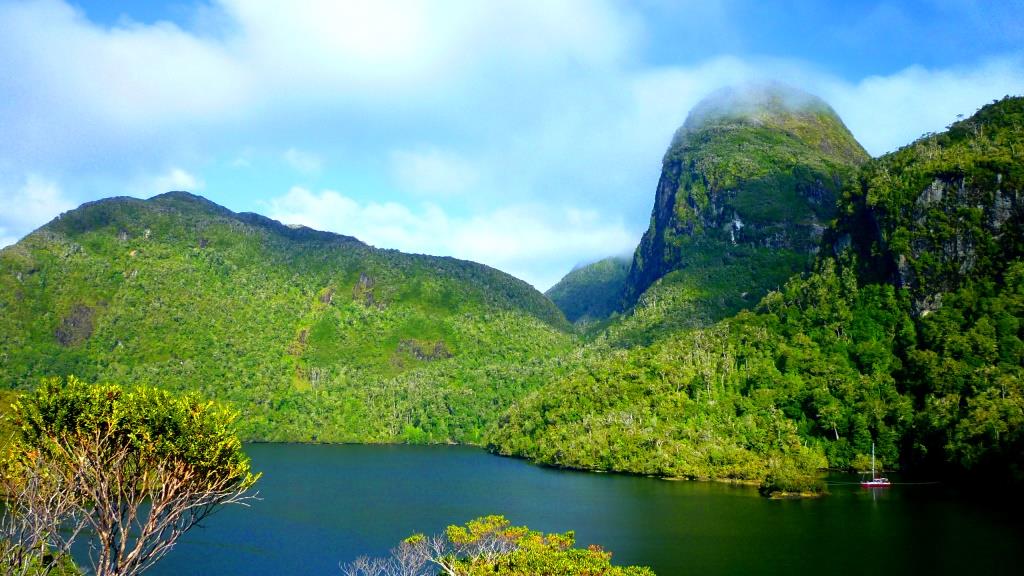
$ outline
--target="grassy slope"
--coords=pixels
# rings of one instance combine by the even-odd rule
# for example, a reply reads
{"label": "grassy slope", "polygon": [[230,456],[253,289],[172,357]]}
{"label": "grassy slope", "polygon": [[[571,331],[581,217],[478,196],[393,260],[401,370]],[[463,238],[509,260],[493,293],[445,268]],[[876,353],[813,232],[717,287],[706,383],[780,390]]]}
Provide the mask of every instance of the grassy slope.
{"label": "grassy slope", "polygon": [[683,330],[709,326],[744,309],[752,308],[766,292],[780,288],[794,272],[805,269],[812,260],[809,255],[793,251],[750,246],[729,246],[715,242],[705,242],[692,252],[685,268],[671,271],[648,288],[629,312],[590,330],[591,339],[604,340],[618,349],[641,345],[649,345]]}
{"label": "grassy slope", "polygon": [[475,441],[486,424],[521,392],[539,383],[539,372],[571,343],[564,317],[545,297],[513,277],[476,263],[373,249],[351,238],[304,229],[292,229],[253,214],[234,214],[199,197],[176,192],[144,201],[117,198],[90,204],[64,215],[0,254],[0,366],[5,380],[15,387],[29,387],[39,376],[72,373],[85,378],[148,383],[172,389],[190,389],[233,404],[243,412],[243,434],[249,439],[377,441]]}

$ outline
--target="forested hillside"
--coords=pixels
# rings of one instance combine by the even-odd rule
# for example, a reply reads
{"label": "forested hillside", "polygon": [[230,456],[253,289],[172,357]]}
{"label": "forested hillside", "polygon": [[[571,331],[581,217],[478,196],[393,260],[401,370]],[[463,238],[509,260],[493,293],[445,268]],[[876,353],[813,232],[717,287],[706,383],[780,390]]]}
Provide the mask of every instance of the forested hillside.
{"label": "forested hillside", "polygon": [[[841,192],[836,228],[827,233],[813,273],[793,278],[761,300],[756,308],[707,328],[677,331],[654,339],[654,344],[614,352],[615,336],[595,340],[578,369],[538,390],[512,408],[490,437],[492,449],[562,466],[694,477],[756,479],[800,487],[815,466],[862,467],[874,441],[886,466],[1020,480],[1024,466],[1024,388],[1023,384],[1024,248],[1020,237],[1024,182],[1024,98],[1008,98],[992,104],[941,134],[929,135],[903,149],[867,163]],[[644,301],[626,322],[656,324],[663,311]]]}
{"label": "forested hillside", "polygon": [[345,441],[477,441],[482,430],[512,401],[549,375],[553,357],[571,345],[564,318],[550,301],[523,282],[486,266],[454,259],[412,255],[372,248],[350,237],[287,226],[254,214],[235,214],[198,196],[171,192],[145,201],[120,197],[88,204],[65,214],[0,253],[0,372],[8,386],[27,389],[44,376],[73,374],[87,379],[151,384],[171,389],[196,391],[240,408],[243,435],[249,439]]}

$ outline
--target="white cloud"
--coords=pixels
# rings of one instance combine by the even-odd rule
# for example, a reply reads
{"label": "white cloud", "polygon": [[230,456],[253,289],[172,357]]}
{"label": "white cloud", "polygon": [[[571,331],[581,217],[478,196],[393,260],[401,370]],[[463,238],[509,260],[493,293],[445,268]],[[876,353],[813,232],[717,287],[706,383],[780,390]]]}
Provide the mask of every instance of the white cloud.
{"label": "white cloud", "polygon": [[284,152],[282,156],[286,163],[299,172],[306,174],[313,174],[319,172],[323,166],[323,161],[318,155],[294,148],[290,148]]}
{"label": "white cloud", "polygon": [[818,93],[832,105],[865,148],[874,155],[891,151],[910,142],[925,133],[942,131],[960,115],[969,116],[982,106],[1006,95],[1024,94],[1024,57],[1010,57],[990,60],[979,66],[968,69],[928,69],[916,65],[888,76],[872,76],[855,83],[824,80],[820,84]]}
{"label": "white cloud", "polygon": [[636,71],[624,77],[631,96],[622,106],[618,124],[602,127],[611,131],[608,138],[628,154],[634,150],[642,150],[647,159],[663,152],[673,131],[682,123],[688,111],[704,96],[720,87],[754,80],[780,80],[820,96],[834,108],[854,135],[871,154],[877,156],[909,143],[924,133],[941,131],[956,119],[957,114],[970,115],[980,107],[1004,96],[1024,94],[1024,55],[1015,55],[990,59],[970,68],[932,69],[914,66],[883,76],[872,76],[851,83],[799,61],[780,59],[742,59],[731,57],[716,58],[690,67],[660,67]]}
{"label": "white cloud", "polygon": [[244,169],[251,168],[253,164],[253,157],[254,153],[252,149],[247,147],[234,155],[233,159],[227,162],[227,166],[233,169]]}
{"label": "white cloud", "polygon": [[281,221],[354,236],[372,245],[415,253],[452,256],[488,264],[525,280],[542,290],[555,283],[579,260],[594,260],[608,255],[630,252],[639,239],[618,220],[607,220],[597,210],[533,205],[511,205],[468,217],[451,217],[439,206],[427,202],[416,209],[397,202],[359,202],[336,191],[326,190],[316,193],[302,187],[293,187],[287,194],[274,198],[267,203],[269,215]]}
{"label": "white cloud", "polygon": [[433,196],[451,196],[461,194],[471,190],[479,182],[479,173],[472,164],[457,154],[435,148],[430,148],[423,150],[396,150],[391,153],[391,169],[393,177],[399,187],[415,193]]}
{"label": "white cloud", "polygon": [[[559,167],[579,172],[617,166],[609,184],[635,187],[641,174],[639,154],[661,147],[696,98],[714,87],[756,76],[778,78],[818,90],[837,107],[872,153],[888,150],[925,131],[941,129],[954,117],[1005,93],[1023,91],[1020,59],[993,60],[969,71],[913,68],[856,82],[841,81],[798,61],[721,58],[683,67],[641,65],[637,58],[644,41],[643,23],[628,6],[608,0],[459,2],[295,0],[285,9],[270,0],[218,0],[201,9],[212,23],[198,33],[165,22],[147,25],[124,21],[111,27],[98,26],[61,0],[0,3],[0,94],[6,99],[0,115],[5,131],[0,154],[39,171],[109,159],[130,152],[130,162],[178,163],[181,150],[210,154],[208,141],[243,133],[270,140],[285,126],[304,122],[311,130],[294,129],[308,139],[314,131],[340,130],[339,139],[372,132],[409,134],[424,130],[469,136],[444,151],[455,156],[506,156],[526,188],[536,188],[536,179],[569,178],[568,185],[592,184],[597,178],[580,182]],[[294,148],[294,167],[308,172],[328,160]],[[710,9],[695,13],[713,28],[729,29]],[[405,150],[407,144],[390,142],[378,151]],[[501,182],[504,175],[476,174],[486,181]]]}
{"label": "white cloud", "polygon": [[[22,155],[65,158],[116,140],[143,138],[201,118],[235,118],[243,101],[250,101],[250,72],[223,44],[195,36],[165,22],[150,26],[130,23],[107,29],[92,24],[77,10],[58,0],[0,3],[0,67],[6,71],[0,78],[0,94],[4,94],[5,104],[0,110],[0,124],[4,125],[8,143],[14,141]],[[0,154],[11,151],[0,145]]]}
{"label": "white cloud", "polygon": [[[221,15],[207,20],[223,22],[214,32],[200,35],[166,22],[149,25],[124,20],[109,28],[91,23],[80,10],[61,0],[32,0],[0,4],[0,91],[9,99],[3,119],[44,129],[44,138],[67,123],[88,133],[114,127],[123,135],[188,122],[226,123],[251,120],[270,106],[322,103],[377,107],[399,101],[420,101],[419,108],[430,108],[429,94],[452,94],[451,90],[466,88],[465,81],[500,60],[505,73],[614,65],[631,46],[628,14],[603,0],[529,1],[431,3],[425,0],[375,1],[294,0],[285,7],[272,0],[219,0],[200,10]],[[32,136],[28,129],[18,136]]]}
{"label": "white cloud", "polygon": [[152,176],[137,178],[134,183],[129,185],[129,190],[134,196],[146,197],[171,191],[180,191],[197,192],[205,189],[205,182],[184,169],[173,167],[162,173]]}
{"label": "white cloud", "polygon": [[47,222],[59,214],[73,208],[74,204],[65,197],[56,182],[35,174],[29,174],[22,185],[13,190],[0,189],[0,235],[5,245],[17,240],[15,236],[20,237]]}
{"label": "white cloud", "polygon": [[[609,0],[503,0],[486,4],[469,0],[442,3],[414,0],[333,2],[328,0],[297,0],[284,7],[273,1],[214,0],[195,9],[203,23],[195,32],[166,22],[144,24],[123,20],[109,27],[91,22],[83,12],[64,0],[30,0],[0,4],[0,91],[0,126],[5,126],[0,155],[27,170],[152,172],[160,166],[183,163],[191,156],[234,156],[222,147],[237,149],[240,140],[264,149],[284,132],[298,135],[297,148],[317,147],[307,140],[370,138],[390,128],[393,133],[411,134],[408,123],[439,122],[455,129],[485,127],[479,115],[513,123],[508,102],[545,98],[536,87],[571,76],[613,70],[628,60],[636,45],[637,19],[625,8]],[[380,151],[381,156],[406,145],[392,142]]]}

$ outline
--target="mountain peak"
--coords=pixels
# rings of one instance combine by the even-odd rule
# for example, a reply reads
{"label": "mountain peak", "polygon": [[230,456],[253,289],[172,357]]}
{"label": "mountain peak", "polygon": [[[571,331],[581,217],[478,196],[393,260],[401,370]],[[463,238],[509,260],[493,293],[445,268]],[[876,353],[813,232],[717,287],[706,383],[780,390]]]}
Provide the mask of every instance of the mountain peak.
{"label": "mountain peak", "polygon": [[682,130],[694,130],[717,121],[746,121],[758,124],[774,124],[782,117],[823,113],[835,116],[835,112],[820,98],[797,88],[778,82],[763,82],[724,87],[713,92],[700,101],[690,112]]}
{"label": "mountain peak", "polygon": [[150,198],[150,200],[180,200],[198,202],[210,202],[209,200],[202,196],[194,194],[187,191],[173,190],[164,193],[158,194]]}
{"label": "mountain peak", "polygon": [[164,206],[172,206],[182,208],[186,207],[199,209],[226,216],[234,216],[233,212],[203,196],[184,191],[170,191],[150,197],[147,201],[149,203]]}
{"label": "mountain peak", "polygon": [[713,92],[700,101],[689,113],[685,122],[675,133],[669,153],[685,147],[702,144],[712,132],[758,129],[772,130],[820,150],[830,156],[839,156],[847,162],[858,164],[869,158],[867,154],[851,135],[836,112],[822,98],[781,82],[758,82],[726,87]]}
{"label": "mountain peak", "polygon": [[641,295],[662,277],[678,272],[662,284],[675,282],[691,301],[696,293],[712,294],[686,312],[694,325],[715,320],[746,306],[805,266],[817,248],[826,225],[833,217],[838,190],[869,157],[835,112],[820,98],[780,83],[761,83],[725,88],[712,93],[694,107],[665,154],[650,226],[637,250],[624,290],[626,306],[637,303]]}

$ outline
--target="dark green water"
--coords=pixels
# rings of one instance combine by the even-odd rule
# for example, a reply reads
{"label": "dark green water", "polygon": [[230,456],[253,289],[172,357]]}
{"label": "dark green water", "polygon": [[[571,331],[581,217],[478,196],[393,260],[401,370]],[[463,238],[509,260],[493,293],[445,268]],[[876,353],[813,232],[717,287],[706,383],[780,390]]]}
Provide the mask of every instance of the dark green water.
{"label": "dark green water", "polygon": [[660,576],[691,574],[819,574],[826,575],[901,574],[1020,574],[1024,568],[1024,525],[1014,507],[957,497],[936,486],[900,486],[873,492],[851,485],[833,485],[831,497],[810,501],[772,501],[761,498],[753,488],[712,483],[676,482],[626,476],[556,471],[462,447],[252,445],[247,448],[256,469],[265,472],[260,484],[261,500],[250,507],[224,510],[190,533],[151,573],[161,575],[207,574],[224,575],[340,574],[337,564],[363,554],[380,555],[410,533],[440,531],[444,526],[487,514],[502,513],[515,523],[546,531],[576,530],[578,544],[599,543],[615,552],[615,562],[651,565]]}

